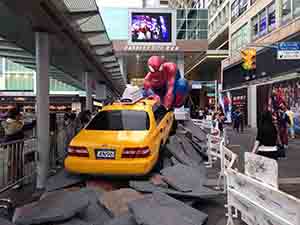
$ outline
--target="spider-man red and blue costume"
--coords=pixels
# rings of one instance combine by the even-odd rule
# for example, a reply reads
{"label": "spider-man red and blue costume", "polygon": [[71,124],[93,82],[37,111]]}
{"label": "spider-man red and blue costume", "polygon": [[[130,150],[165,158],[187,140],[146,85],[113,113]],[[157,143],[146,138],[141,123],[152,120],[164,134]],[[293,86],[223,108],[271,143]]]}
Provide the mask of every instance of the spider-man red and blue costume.
{"label": "spider-man red and blue costume", "polygon": [[160,100],[161,103],[168,109],[181,107],[184,103],[186,97],[188,93],[188,83],[186,79],[180,77],[180,73],[175,63],[169,62],[165,62],[161,57],[157,56],[153,56],[149,58],[148,63],[149,72],[146,76],[144,80],[144,97],[148,97],[151,96],[156,99]]}

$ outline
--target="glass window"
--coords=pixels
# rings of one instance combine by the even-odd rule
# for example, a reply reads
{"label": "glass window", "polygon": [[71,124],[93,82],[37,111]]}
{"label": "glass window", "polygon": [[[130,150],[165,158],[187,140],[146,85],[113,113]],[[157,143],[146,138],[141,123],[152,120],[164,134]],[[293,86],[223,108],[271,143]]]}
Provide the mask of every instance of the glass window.
{"label": "glass window", "polygon": [[237,31],[232,35],[231,42],[231,51],[233,51],[233,52],[243,47],[248,44],[250,40],[249,39],[248,32],[249,32],[247,24],[246,24],[243,26]]}
{"label": "glass window", "polygon": [[3,61],[3,59],[4,58],[0,57],[0,75],[1,77],[4,71],[2,70],[3,68],[3,63],[2,65]]}
{"label": "glass window", "polygon": [[255,38],[259,36],[259,29],[258,24],[259,18],[260,17],[256,16],[252,19],[252,37]]}
{"label": "glass window", "polygon": [[208,19],[208,11],[206,10],[198,10],[198,19]]}
{"label": "glass window", "polygon": [[282,3],[283,4],[282,9],[282,16],[285,18],[289,17],[290,15],[291,17],[291,0],[283,0]]}
{"label": "glass window", "polygon": [[231,12],[232,22],[233,22],[238,18],[239,14],[239,0],[235,0],[232,4],[231,7],[231,11],[232,13]]}
{"label": "glass window", "polygon": [[187,30],[187,38],[191,40],[195,40],[197,36],[196,30]]}
{"label": "glass window", "polygon": [[263,35],[267,33],[267,16],[266,9],[264,9],[259,15],[259,35]]}
{"label": "glass window", "polygon": [[85,129],[90,130],[111,130],[115,131],[130,130],[149,130],[150,124],[149,118],[148,114],[144,111],[126,110],[113,110],[109,111],[103,111],[98,113],[92,120]]}
{"label": "glass window", "polygon": [[275,7],[275,3],[273,2],[268,8],[268,31],[273,31],[271,30],[275,29],[276,25],[276,18]]}
{"label": "glass window", "polygon": [[204,30],[208,29],[208,21],[198,21],[198,29],[204,29]]}
{"label": "glass window", "polygon": [[157,126],[164,117],[167,113],[167,111],[165,107],[161,105],[159,106],[155,105],[154,107],[153,105],[153,110],[154,116],[157,124]]}
{"label": "glass window", "polygon": [[190,11],[187,16],[188,19],[196,19],[197,17],[197,11],[199,10],[195,9],[190,9]]}
{"label": "glass window", "polygon": [[179,10],[177,10],[177,18],[180,19],[185,19],[186,15],[186,11],[181,9]]}
{"label": "glass window", "polygon": [[247,10],[248,4],[248,0],[235,0],[231,6],[231,11],[232,11],[231,15],[232,21],[233,22],[241,15]]}
{"label": "glass window", "polygon": [[300,16],[300,0],[293,0],[293,12],[294,16]]}
{"label": "glass window", "polygon": [[179,30],[177,37],[177,38],[181,40],[185,40],[186,38],[186,30]]}
{"label": "glass window", "polygon": [[245,12],[247,10],[248,0],[240,0],[239,3],[239,16]]}
{"label": "glass window", "polygon": [[197,39],[207,39],[207,31],[198,31],[197,35]]}
{"label": "glass window", "polygon": [[186,29],[195,30],[197,27],[197,20],[188,20],[188,28]]}
{"label": "glass window", "polygon": [[186,29],[186,22],[185,21],[187,20],[177,20],[177,29]]}

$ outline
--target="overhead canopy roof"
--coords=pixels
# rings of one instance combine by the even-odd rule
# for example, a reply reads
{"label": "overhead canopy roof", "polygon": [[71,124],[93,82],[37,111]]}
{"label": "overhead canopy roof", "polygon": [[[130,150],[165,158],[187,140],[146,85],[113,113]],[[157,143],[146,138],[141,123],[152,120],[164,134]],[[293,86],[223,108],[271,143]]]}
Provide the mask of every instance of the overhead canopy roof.
{"label": "overhead canopy roof", "polygon": [[95,0],[26,0],[26,4],[22,4],[17,0],[2,0],[0,3],[0,12],[1,16],[0,25],[0,34],[3,38],[0,41],[0,56],[4,56],[29,68],[35,69],[35,35],[34,31],[41,31],[50,33],[50,62],[51,66],[50,71],[50,75],[54,78],[70,84],[77,87],[82,88],[82,74],[88,71],[92,78],[99,82],[106,83],[113,93],[120,95],[125,87],[125,81],[121,73],[120,66],[117,58],[115,57],[111,41],[108,36],[97,6]]}

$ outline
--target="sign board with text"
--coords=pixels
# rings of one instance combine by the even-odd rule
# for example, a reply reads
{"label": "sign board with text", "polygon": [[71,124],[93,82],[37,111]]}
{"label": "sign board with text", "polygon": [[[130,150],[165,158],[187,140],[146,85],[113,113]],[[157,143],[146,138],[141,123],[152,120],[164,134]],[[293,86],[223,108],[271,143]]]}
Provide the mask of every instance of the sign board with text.
{"label": "sign board with text", "polygon": [[300,42],[282,42],[278,44],[277,57],[278,60],[296,60],[300,59]]}

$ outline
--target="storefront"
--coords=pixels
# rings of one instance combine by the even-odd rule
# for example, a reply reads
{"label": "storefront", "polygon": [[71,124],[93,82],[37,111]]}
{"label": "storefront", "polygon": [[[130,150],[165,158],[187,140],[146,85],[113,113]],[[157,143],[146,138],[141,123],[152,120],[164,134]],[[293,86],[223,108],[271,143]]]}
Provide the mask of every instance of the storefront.
{"label": "storefront", "polygon": [[[281,81],[276,82],[268,84],[262,85],[257,86],[257,114],[267,109],[275,110],[272,101],[272,96],[276,96],[276,98],[280,98],[294,113],[295,116],[294,121],[295,129],[296,133],[300,134],[300,77],[298,78]],[[259,118],[257,118],[258,122],[259,124]]]}
{"label": "storefront", "polygon": [[[3,110],[8,110],[17,106],[22,111],[35,111],[35,96],[1,96],[0,99],[0,109]],[[76,103],[82,105],[80,96],[50,96],[50,103],[49,108],[50,112],[64,112],[72,110],[74,107],[74,103]]]}
{"label": "storefront", "polygon": [[[270,97],[273,92],[279,91],[285,100],[286,104],[296,113],[299,114],[300,106],[298,95],[300,72],[300,65],[299,60],[277,60],[277,52],[276,48],[266,48],[257,53],[256,62],[256,71],[251,73],[250,80],[245,79],[250,75],[241,67],[241,61],[235,64],[230,65],[223,70],[223,90],[233,92],[229,90],[240,88],[245,94],[240,96],[244,96],[251,92],[251,96],[246,97],[246,103],[241,103],[247,106],[249,115],[248,119],[252,118],[249,123],[257,125],[259,121],[259,114],[264,111],[268,105]],[[293,37],[282,41],[293,42],[300,42],[300,34],[293,35]],[[241,101],[238,97],[236,101]],[[249,102],[251,106],[249,109]]]}

